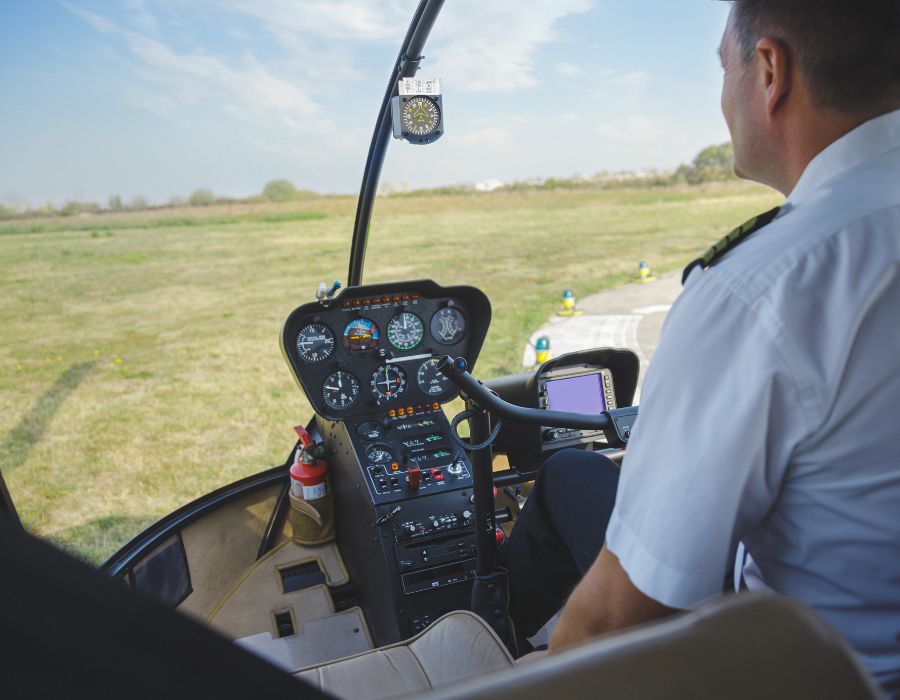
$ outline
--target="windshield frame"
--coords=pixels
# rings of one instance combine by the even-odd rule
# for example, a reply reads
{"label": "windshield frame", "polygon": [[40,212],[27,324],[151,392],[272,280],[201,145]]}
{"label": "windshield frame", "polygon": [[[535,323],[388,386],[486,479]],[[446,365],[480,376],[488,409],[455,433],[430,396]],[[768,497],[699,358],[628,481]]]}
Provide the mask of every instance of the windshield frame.
{"label": "windshield frame", "polygon": [[361,285],[369,230],[381,172],[392,131],[391,118],[391,99],[398,94],[398,85],[400,80],[414,76],[418,70],[422,59],[422,51],[445,0],[420,0],[391,73],[377,119],[366,161],[358,202],[351,245],[347,284],[351,287]]}

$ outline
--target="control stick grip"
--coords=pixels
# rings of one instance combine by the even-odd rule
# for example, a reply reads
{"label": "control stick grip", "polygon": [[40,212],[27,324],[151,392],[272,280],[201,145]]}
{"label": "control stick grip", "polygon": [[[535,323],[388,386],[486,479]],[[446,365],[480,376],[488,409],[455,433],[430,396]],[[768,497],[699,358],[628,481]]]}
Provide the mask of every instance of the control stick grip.
{"label": "control stick grip", "polygon": [[[446,355],[438,362],[438,369],[464,393],[472,401],[482,408],[510,421],[547,427],[560,427],[580,429],[607,430],[615,426],[609,411],[596,415],[588,415],[559,411],[525,408],[509,403],[498,397],[468,372],[465,358],[456,358]],[[620,409],[624,411],[637,412],[635,409]]]}

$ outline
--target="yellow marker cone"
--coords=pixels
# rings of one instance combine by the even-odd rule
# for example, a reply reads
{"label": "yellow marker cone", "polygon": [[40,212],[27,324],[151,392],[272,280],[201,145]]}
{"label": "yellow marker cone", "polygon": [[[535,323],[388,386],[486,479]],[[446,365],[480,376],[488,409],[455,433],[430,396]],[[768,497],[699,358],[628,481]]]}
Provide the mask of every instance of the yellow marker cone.
{"label": "yellow marker cone", "polygon": [[645,261],[641,261],[639,265],[638,271],[638,275],[637,282],[643,283],[652,282],[656,280],[655,276],[653,276],[649,266]]}
{"label": "yellow marker cone", "polygon": [[576,308],[576,299],[572,289],[566,289],[562,295],[562,308],[557,313],[561,316],[575,316],[584,313]]}
{"label": "yellow marker cone", "polygon": [[535,346],[536,358],[537,365],[540,365],[546,362],[551,358],[550,345],[550,338],[547,336],[542,336],[537,339]]}

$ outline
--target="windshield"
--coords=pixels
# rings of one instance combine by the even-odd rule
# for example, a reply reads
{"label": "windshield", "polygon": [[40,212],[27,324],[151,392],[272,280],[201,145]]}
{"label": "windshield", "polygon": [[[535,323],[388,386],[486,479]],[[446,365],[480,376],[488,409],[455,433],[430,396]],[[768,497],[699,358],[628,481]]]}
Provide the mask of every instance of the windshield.
{"label": "windshield", "polygon": [[[311,412],[278,351],[278,330],[292,308],[313,298],[317,284],[345,276],[359,181],[377,107],[415,2],[381,3],[350,3],[19,3],[8,8],[0,33],[0,162],[0,272],[2,283],[0,466],[25,526],[96,564],[164,514],[220,486],[284,461],[294,440],[292,425],[308,422]],[[443,78],[447,136],[430,146],[391,143],[374,216],[363,282],[431,278],[442,284],[473,284],[488,293],[494,320],[475,373],[482,377],[522,372],[534,362],[532,335],[553,316],[567,288],[582,297],[633,280],[642,259],[660,273],[676,269],[729,228],[775,201],[771,193],[732,180],[719,150],[695,161],[702,148],[728,140],[718,109],[719,70],[715,52],[727,8],[709,2],[676,9],[670,3],[500,2],[453,0],[438,18],[420,74]]]}

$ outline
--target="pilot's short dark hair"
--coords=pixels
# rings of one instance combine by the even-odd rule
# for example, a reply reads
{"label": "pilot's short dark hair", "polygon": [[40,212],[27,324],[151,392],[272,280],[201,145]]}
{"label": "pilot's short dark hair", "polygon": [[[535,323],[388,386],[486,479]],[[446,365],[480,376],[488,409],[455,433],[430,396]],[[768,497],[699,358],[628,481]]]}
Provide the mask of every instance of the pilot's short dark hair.
{"label": "pilot's short dark hair", "polygon": [[789,47],[801,73],[805,77],[812,100],[817,107],[852,113],[888,105],[900,99],[900,0],[733,0],[733,28],[745,62],[752,61],[757,40],[765,35],[781,40]]}

